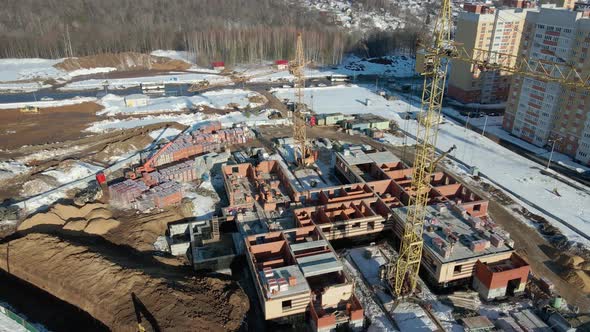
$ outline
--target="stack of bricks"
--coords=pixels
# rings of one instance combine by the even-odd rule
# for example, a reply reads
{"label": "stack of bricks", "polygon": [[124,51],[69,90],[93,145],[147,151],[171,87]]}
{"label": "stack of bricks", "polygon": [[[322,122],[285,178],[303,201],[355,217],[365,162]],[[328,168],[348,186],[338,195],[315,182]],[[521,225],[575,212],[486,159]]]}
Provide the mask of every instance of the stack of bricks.
{"label": "stack of bricks", "polygon": [[190,135],[186,134],[178,137],[165,152],[160,155],[155,162],[155,166],[159,166],[185,159],[190,157],[207,153],[220,151],[222,147],[226,145],[241,144],[248,142],[254,138],[253,132],[246,128],[221,129],[221,124],[218,122],[213,122],[192,132]]}
{"label": "stack of bricks", "polygon": [[140,199],[139,198],[134,206],[138,209],[148,209],[153,207],[162,208],[180,203],[183,196],[182,187],[180,183],[169,181],[171,182],[165,182],[150,189],[142,195]]}
{"label": "stack of bricks", "polygon": [[490,241],[486,240],[474,240],[476,241],[472,241],[470,247],[471,250],[476,253],[481,252],[489,248],[490,246]]}
{"label": "stack of bricks", "polygon": [[122,205],[128,205],[132,203],[138,197],[144,192],[148,190],[149,188],[144,182],[131,180],[128,179],[122,182],[114,184],[109,187],[109,193],[111,202]]}
{"label": "stack of bricks", "polygon": [[451,248],[441,239],[439,238],[433,238],[432,240],[434,247],[439,254],[444,258],[449,258],[452,252]]}
{"label": "stack of bricks", "polygon": [[170,181],[187,182],[193,181],[197,179],[197,172],[194,160],[189,160],[184,162],[168,167],[150,173],[144,174],[142,178],[146,184],[155,184],[162,183],[166,181]]}

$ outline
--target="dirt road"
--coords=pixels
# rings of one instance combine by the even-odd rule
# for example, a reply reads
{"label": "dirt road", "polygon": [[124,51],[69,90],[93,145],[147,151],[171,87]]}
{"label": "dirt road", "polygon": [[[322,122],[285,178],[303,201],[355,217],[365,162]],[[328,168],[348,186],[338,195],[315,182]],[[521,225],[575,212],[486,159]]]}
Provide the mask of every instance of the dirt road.
{"label": "dirt road", "polygon": [[13,149],[26,145],[31,145],[44,144],[48,142],[60,142],[77,139],[89,135],[83,131],[90,123],[100,120],[96,113],[103,107],[93,102],[84,102],[84,103],[66,106],[42,108],[39,113],[22,113],[17,109],[0,110],[0,149],[6,150]]}

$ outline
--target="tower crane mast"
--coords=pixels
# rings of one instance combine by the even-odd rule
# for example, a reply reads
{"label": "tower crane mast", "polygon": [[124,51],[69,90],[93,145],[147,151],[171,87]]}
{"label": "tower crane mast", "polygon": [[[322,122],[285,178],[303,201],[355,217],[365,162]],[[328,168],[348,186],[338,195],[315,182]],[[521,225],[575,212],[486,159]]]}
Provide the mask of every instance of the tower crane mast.
{"label": "tower crane mast", "polygon": [[390,265],[387,276],[391,287],[395,294],[399,296],[414,292],[417,283],[423,248],[423,229],[432,173],[437,163],[446,153],[439,158],[435,158],[435,149],[437,140],[439,120],[444,94],[448,65],[451,59],[471,63],[480,71],[496,70],[523,76],[548,82],[558,82],[567,88],[590,90],[590,75],[582,76],[574,66],[560,59],[556,62],[529,58],[519,54],[518,56],[481,49],[467,49],[457,44],[451,39],[452,21],[451,0],[442,0],[439,15],[434,28],[432,42],[424,46],[424,66],[422,74],[424,78],[421,106],[422,118],[421,125],[417,126],[415,159],[411,187],[407,217],[404,226],[398,260]]}
{"label": "tower crane mast", "polygon": [[435,150],[440,113],[443,99],[448,66],[442,55],[452,51],[451,42],[452,16],[450,0],[442,0],[441,11],[435,25],[433,44],[425,50],[425,66],[421,110],[425,114],[422,118],[422,126],[418,125],[416,151],[413,165],[414,169],[410,188],[414,194],[410,196],[407,216],[401,241],[400,256],[396,263],[390,266],[389,277],[392,288],[397,295],[401,295],[404,288],[412,292],[416,286],[423,248],[423,230],[426,207],[428,202],[429,186],[432,172],[435,165]]}
{"label": "tower crane mast", "polygon": [[307,143],[306,125],[304,103],[305,74],[304,72],[306,64],[303,43],[303,39],[300,32],[297,36],[295,57],[294,61],[290,62],[289,70],[295,77],[296,99],[292,118],[293,124],[293,134],[295,146],[295,160],[299,167],[303,167],[307,166],[311,163],[310,160],[311,152]]}

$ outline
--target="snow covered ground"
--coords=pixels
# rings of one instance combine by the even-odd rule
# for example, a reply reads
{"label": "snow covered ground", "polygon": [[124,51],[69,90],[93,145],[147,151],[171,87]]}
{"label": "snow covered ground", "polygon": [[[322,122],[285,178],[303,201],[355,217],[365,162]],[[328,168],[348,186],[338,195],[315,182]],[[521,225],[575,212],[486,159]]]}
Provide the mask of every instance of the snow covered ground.
{"label": "snow covered ground", "polygon": [[189,52],[185,51],[165,50],[155,50],[150,53],[151,55],[156,56],[165,57],[176,60],[180,60],[193,65],[187,71],[196,71],[208,73],[218,73],[221,71],[205,68],[199,67],[195,62],[196,54]]}
{"label": "snow covered ground", "polygon": [[23,59],[0,59],[0,92],[30,92],[51,86],[41,82],[50,79],[65,82],[77,76],[87,75],[99,73],[104,73],[116,70],[116,68],[108,67],[103,67],[87,69],[80,69],[69,72],[53,67],[65,59],[48,59],[27,58]]}
{"label": "snow covered ground", "polygon": [[41,101],[31,102],[9,103],[0,103],[0,109],[14,109],[21,108],[27,106],[33,106],[42,108],[45,107],[54,107],[72,105],[78,104],[86,102],[92,102],[98,100],[93,97],[75,97],[75,98],[60,100]]}
{"label": "snow covered ground", "polygon": [[375,75],[397,77],[399,78],[412,77],[417,75],[415,71],[415,58],[404,55],[396,55],[377,58],[361,58],[351,55],[344,59],[342,64],[339,66],[338,73],[352,76],[361,75]]}
{"label": "snow covered ground", "polygon": [[141,84],[152,83],[175,84],[189,84],[197,82],[208,81],[212,84],[224,84],[231,85],[232,83],[230,79],[226,76],[222,76],[214,74],[190,73],[179,72],[170,74],[128,78],[121,78],[105,80],[103,79],[91,79],[73,82],[67,84],[59,89],[65,91],[94,90],[103,89],[104,85],[107,84],[109,89],[123,89],[140,86]]}
{"label": "snow covered ground", "polygon": [[[483,131],[485,126],[485,133],[491,133],[497,137],[516,145],[535,154],[540,157],[548,160],[551,153],[550,150],[536,146],[514,136],[502,128],[503,116],[488,116],[486,121],[486,117],[471,118],[461,115],[458,111],[451,108],[443,108],[444,115],[454,118],[459,118],[464,121],[468,121],[469,125],[476,127]],[[582,165],[573,161],[572,158],[562,153],[554,152],[551,157],[552,161],[577,172],[581,173],[590,170],[590,167]]]}
{"label": "snow covered ground", "polygon": [[181,124],[193,126],[201,122],[215,120],[220,121],[223,125],[230,126],[235,123],[244,123],[250,126],[275,125],[284,125],[289,123],[289,119],[269,119],[268,117],[274,110],[261,110],[258,114],[254,114],[239,112],[234,112],[224,115],[217,115],[213,114],[207,115],[199,112],[190,114],[184,113],[180,114],[150,115],[141,118],[125,119],[109,119],[93,123],[87,130],[88,132],[101,133],[119,129],[126,129],[144,126],[156,123],[169,122],[177,122]]}
{"label": "snow covered ground", "polygon": [[[458,146],[452,155],[467,164],[478,167],[480,171],[504,187],[525,198],[530,202],[543,208],[553,215],[573,225],[586,234],[590,234],[590,195],[540,173],[541,166],[460,125],[448,121],[440,126],[437,145],[440,150],[447,150],[453,145]],[[405,127],[410,134],[416,133],[417,122],[413,120],[402,120],[399,114],[409,111],[418,112],[419,108],[402,100],[388,101],[364,87],[356,86],[339,86],[333,87],[305,89],[305,102],[310,106],[313,94],[313,110],[319,113],[329,113],[340,112],[348,114],[363,113],[373,113],[396,121],[401,129]],[[588,241],[566,226],[545,214],[541,213],[553,224],[561,230],[570,240],[589,245]],[[280,98],[294,99],[294,89],[277,89],[274,93]],[[561,196],[553,194],[555,188]],[[527,206],[532,212],[536,210]],[[366,100],[370,101],[368,106]]]}
{"label": "snow covered ground", "polygon": [[[215,206],[220,200],[210,181],[205,181],[197,188],[201,189],[201,193],[197,193],[197,189],[194,184],[192,183],[184,183],[183,185],[185,188],[185,193],[184,197],[191,199],[193,204],[193,216],[197,218],[197,220],[203,220],[210,219],[213,215],[215,211]],[[206,191],[208,195],[201,194]]]}
{"label": "snow covered ground", "polygon": [[104,168],[87,163],[79,161],[74,162],[70,163],[66,166],[45,171],[42,174],[50,176],[57,180],[60,184],[64,184],[69,182],[83,178],[96,173]]}
{"label": "snow covered ground", "polygon": [[64,60],[62,59],[41,59],[37,58],[21,59],[12,59],[0,59],[0,81],[5,82],[9,82],[33,80],[42,80],[61,77],[66,73],[52,66]]}
{"label": "snow covered ground", "polygon": [[398,4],[399,15],[393,15],[383,10],[371,10],[357,6],[353,6],[354,1],[346,0],[306,0],[302,3],[308,7],[322,12],[329,13],[333,16],[337,24],[345,28],[353,29],[366,30],[378,29],[379,30],[392,30],[404,28],[406,24],[405,16],[408,15],[423,17],[425,13],[425,9],[418,1],[410,0],[391,0],[390,4]]}
{"label": "snow covered ground", "polygon": [[194,96],[166,97],[150,98],[148,105],[135,107],[125,107],[125,97],[109,94],[102,98],[99,103],[105,108],[97,114],[111,116],[119,114],[123,114],[127,115],[134,114],[143,114],[169,112],[175,112],[194,108],[197,106],[208,106],[213,108],[222,109],[233,108],[234,105],[240,108],[244,108],[249,107],[253,108],[263,105],[260,103],[252,102],[248,99],[254,97],[263,98],[259,93],[240,89],[210,91]]}
{"label": "snow covered ground", "polygon": [[20,162],[12,160],[7,161],[0,161],[0,181],[7,180],[12,178],[17,175],[22,174],[28,171],[29,167]]}

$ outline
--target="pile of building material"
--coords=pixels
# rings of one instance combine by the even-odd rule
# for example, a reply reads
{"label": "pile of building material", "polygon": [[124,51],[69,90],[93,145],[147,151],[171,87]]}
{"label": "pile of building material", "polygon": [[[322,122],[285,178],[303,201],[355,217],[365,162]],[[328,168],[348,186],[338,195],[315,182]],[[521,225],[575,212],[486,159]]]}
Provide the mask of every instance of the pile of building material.
{"label": "pile of building material", "polygon": [[148,210],[152,208],[162,208],[180,203],[183,196],[182,186],[177,182],[165,182],[153,187],[139,197],[134,203],[134,207],[139,210]]}
{"label": "pile of building material", "polygon": [[145,173],[142,178],[145,184],[154,183],[162,183],[168,181],[188,182],[196,180],[198,178],[194,160],[189,160],[184,162],[149,173]]}
{"label": "pile of building material", "polygon": [[109,188],[110,201],[116,205],[125,206],[130,204],[143,193],[149,189],[149,188],[144,182],[140,181],[127,179],[125,181],[111,185]]}
{"label": "pile of building material", "polygon": [[472,311],[477,311],[481,305],[481,301],[480,300],[477,292],[457,291],[450,295],[446,296],[446,300],[454,307],[461,308]]}
{"label": "pile of building material", "polygon": [[158,157],[155,161],[154,165],[159,166],[186,159],[198,155],[211,152],[217,152],[221,151],[222,147],[229,145],[246,143],[254,138],[254,133],[247,128],[237,128],[221,129],[221,124],[218,122],[213,122],[194,131],[190,134],[181,135],[162,153]]}

